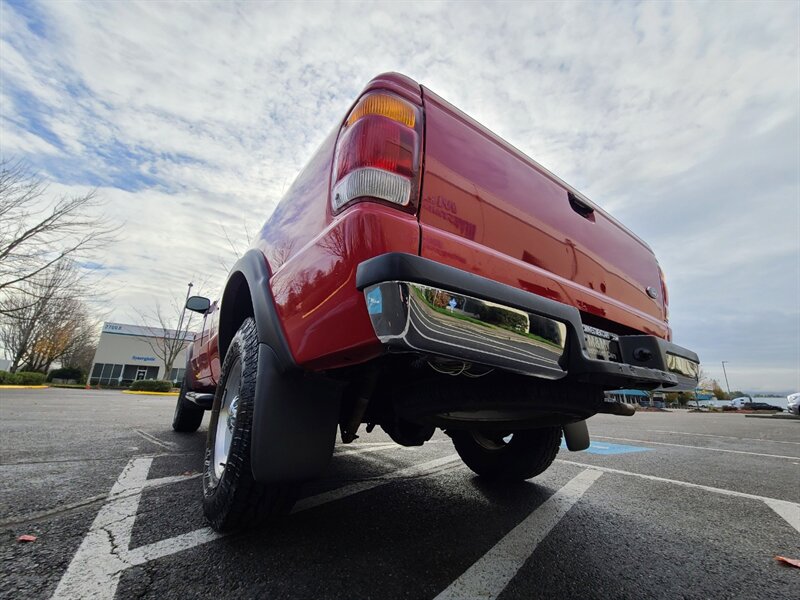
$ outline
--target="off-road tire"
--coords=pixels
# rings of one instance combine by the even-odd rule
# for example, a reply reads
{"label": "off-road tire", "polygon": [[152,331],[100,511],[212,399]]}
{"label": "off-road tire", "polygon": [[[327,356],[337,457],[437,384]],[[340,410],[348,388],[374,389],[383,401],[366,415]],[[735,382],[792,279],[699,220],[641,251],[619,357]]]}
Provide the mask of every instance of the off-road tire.
{"label": "off-road tire", "polygon": [[[223,363],[212,409],[207,438],[203,477],[203,508],[205,516],[216,531],[225,532],[259,525],[271,517],[288,513],[296,501],[299,485],[295,483],[276,483],[264,484],[255,481],[252,474],[250,454],[252,424],[258,366],[258,339],[256,325],[251,317],[244,321],[231,342]],[[213,463],[220,410],[225,397],[227,382],[237,362],[241,362],[241,375],[239,379],[237,407],[227,459],[222,475],[217,477]]]}
{"label": "off-road tire", "polygon": [[205,410],[186,399],[187,386],[184,378],[181,385],[180,392],[178,396],[172,423],[172,427],[174,431],[184,433],[191,433],[197,431],[201,424]]}
{"label": "off-road tire", "polygon": [[467,431],[449,431],[456,450],[463,462],[474,472],[483,478],[512,481],[526,480],[542,473],[550,466],[558,453],[561,441],[561,427],[547,427],[537,429],[514,432],[510,440],[506,443],[500,433],[482,433]]}

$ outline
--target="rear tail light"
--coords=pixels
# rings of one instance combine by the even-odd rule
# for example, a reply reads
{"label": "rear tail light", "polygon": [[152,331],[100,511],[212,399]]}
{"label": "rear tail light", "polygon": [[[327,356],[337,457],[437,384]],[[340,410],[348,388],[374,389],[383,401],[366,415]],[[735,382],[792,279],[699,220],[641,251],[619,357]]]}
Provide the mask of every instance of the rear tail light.
{"label": "rear tail light", "polygon": [[333,168],[331,202],[333,211],[337,212],[350,204],[364,200],[383,202],[411,211],[415,210],[419,191],[419,178],[421,155],[421,109],[396,96],[383,92],[363,96],[351,111],[339,136],[337,143]]}

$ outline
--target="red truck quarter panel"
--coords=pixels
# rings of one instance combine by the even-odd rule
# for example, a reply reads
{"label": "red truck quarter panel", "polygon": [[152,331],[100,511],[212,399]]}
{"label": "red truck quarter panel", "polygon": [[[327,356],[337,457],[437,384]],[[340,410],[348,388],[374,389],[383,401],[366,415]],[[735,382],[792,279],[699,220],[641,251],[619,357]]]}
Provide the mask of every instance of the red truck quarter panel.
{"label": "red truck quarter panel", "polygon": [[334,219],[321,234],[284,264],[272,278],[272,290],[286,337],[295,360],[300,365],[311,369],[332,368],[367,360],[382,354],[382,346],[374,334],[362,293],[356,288],[355,277],[358,264],[372,257],[389,252],[404,252],[417,254],[419,245],[419,227],[416,217],[390,207],[369,203],[360,203],[350,208]]}

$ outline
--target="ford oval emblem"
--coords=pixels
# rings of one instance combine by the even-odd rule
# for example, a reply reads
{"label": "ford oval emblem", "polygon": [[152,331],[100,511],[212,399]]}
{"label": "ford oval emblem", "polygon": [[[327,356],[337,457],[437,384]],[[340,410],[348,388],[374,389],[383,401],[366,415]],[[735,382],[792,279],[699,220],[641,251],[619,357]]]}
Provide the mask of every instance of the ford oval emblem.
{"label": "ford oval emblem", "polygon": [[649,285],[646,289],[647,295],[653,299],[656,299],[658,296],[656,289]]}

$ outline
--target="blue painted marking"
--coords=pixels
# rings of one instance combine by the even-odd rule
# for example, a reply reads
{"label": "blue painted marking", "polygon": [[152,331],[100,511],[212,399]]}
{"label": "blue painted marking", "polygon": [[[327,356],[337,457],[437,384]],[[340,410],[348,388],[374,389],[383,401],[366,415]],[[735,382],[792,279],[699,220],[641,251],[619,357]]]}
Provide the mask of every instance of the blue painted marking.
{"label": "blue painted marking", "polygon": [[382,295],[381,290],[378,286],[376,288],[368,292],[366,296],[367,302],[368,314],[382,314]]}
{"label": "blue painted marking", "polygon": [[[591,441],[589,448],[585,452],[593,454],[606,455],[622,454],[639,452],[651,450],[651,448],[602,442],[597,442]],[[560,448],[566,449],[566,444],[563,440]]]}

